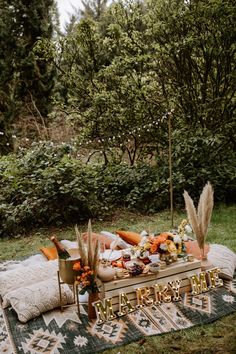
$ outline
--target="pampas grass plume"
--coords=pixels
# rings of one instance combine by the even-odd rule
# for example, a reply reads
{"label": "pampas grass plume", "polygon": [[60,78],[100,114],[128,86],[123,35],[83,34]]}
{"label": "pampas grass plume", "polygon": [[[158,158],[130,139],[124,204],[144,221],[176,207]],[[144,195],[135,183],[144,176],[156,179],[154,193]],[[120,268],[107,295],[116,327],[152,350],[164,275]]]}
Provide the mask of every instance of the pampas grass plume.
{"label": "pampas grass plume", "polygon": [[83,265],[87,265],[88,266],[93,270],[95,275],[97,274],[97,270],[99,261],[99,255],[100,245],[97,237],[94,246],[94,242],[92,242],[92,230],[91,223],[90,219],[88,223],[87,238],[87,247],[85,247],[85,243],[78,229],[77,224],[75,227],[75,232],[76,232],[78,248],[79,252]]}
{"label": "pampas grass plume", "polygon": [[199,247],[202,251],[204,257],[204,246],[208,229],[210,223],[213,207],[214,202],[213,195],[214,194],[213,189],[209,181],[204,187],[200,196],[197,211],[192,200],[187,191],[184,191],[184,197],[185,203],[188,219],[195,234]]}

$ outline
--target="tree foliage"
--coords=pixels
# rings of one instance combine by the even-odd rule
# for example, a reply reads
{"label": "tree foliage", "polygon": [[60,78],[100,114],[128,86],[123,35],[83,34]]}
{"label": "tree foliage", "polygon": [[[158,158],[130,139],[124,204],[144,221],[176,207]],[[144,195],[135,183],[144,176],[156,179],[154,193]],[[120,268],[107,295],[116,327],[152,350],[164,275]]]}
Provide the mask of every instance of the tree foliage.
{"label": "tree foliage", "polygon": [[[209,179],[213,185],[219,200],[235,200],[236,145],[234,132],[236,128],[235,109],[235,92],[236,84],[235,61],[235,5],[233,1],[213,0],[204,0],[177,1],[163,0],[127,1],[116,1],[101,11],[103,16],[85,15],[77,24],[75,19],[68,32],[58,39],[37,41],[33,52],[35,63],[39,60],[57,71],[57,80],[54,93],[55,117],[59,111],[76,130],[78,153],[87,152],[87,162],[91,162],[92,158],[101,156],[94,161],[100,161],[102,156],[107,168],[128,162],[132,171],[146,164],[155,170],[156,178],[165,192],[168,184],[168,126],[166,117],[169,111],[173,111],[172,128],[174,198],[176,205],[182,205],[182,193],[185,188],[195,197]],[[11,102],[17,102],[19,87],[15,88],[16,78],[12,73],[12,64],[8,65],[9,72],[5,70],[1,75],[5,75],[5,93],[8,97],[0,102],[12,109]],[[129,203],[138,207],[146,200],[138,186],[133,193]],[[83,2],[92,9],[92,4],[108,5],[106,1]],[[11,62],[12,55],[6,55],[0,65]],[[1,22],[3,37],[6,30],[5,22]],[[8,12],[12,9],[6,6],[4,11]],[[100,180],[100,186],[108,187]],[[11,50],[6,40],[7,51]],[[36,87],[33,76],[32,87]],[[137,195],[137,203],[132,203]],[[143,173],[148,184],[147,174]],[[125,176],[130,174],[122,170]],[[19,69],[18,78],[22,74]],[[21,90],[28,87],[20,86]]]}
{"label": "tree foliage", "polygon": [[91,18],[97,21],[101,20],[101,19],[107,8],[107,6],[108,0],[81,0],[83,8],[80,12],[82,17],[85,18]]}
{"label": "tree foliage", "polygon": [[12,125],[19,115],[25,112],[36,117],[45,118],[50,110],[50,96],[53,88],[54,72],[53,67],[44,59],[38,60],[33,50],[34,47],[39,38],[44,38],[51,39],[53,31],[51,13],[54,4],[54,0],[34,0],[30,2],[23,0],[0,0],[1,17],[0,24],[0,46],[1,50],[0,65],[0,129],[6,138],[0,146],[3,153],[6,149],[7,139],[10,147],[10,131]]}
{"label": "tree foliage", "polygon": [[[226,145],[230,151],[235,151],[235,137],[233,133],[235,126],[235,25],[235,15],[233,3],[220,0],[198,1],[172,1],[165,0],[157,1],[122,1],[112,4],[99,22],[88,19],[82,20],[77,27],[65,40],[61,47],[61,93],[68,112],[74,112],[73,117],[80,128],[80,140],[85,142],[91,148],[102,152],[107,162],[114,151],[116,156],[128,158],[131,164],[148,156],[160,156],[167,148],[167,125],[163,117],[168,110],[174,109],[174,130],[181,132],[193,129],[196,133],[202,129],[207,135],[211,135],[211,143],[217,140],[217,151],[223,154]],[[175,133],[176,136],[186,142],[186,135]]]}

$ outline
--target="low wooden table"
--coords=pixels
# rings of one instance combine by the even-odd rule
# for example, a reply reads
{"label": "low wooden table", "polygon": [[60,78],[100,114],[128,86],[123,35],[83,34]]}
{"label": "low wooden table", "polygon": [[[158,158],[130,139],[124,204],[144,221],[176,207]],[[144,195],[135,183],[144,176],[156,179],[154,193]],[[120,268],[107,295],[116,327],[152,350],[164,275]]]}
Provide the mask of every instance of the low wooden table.
{"label": "low wooden table", "polygon": [[192,262],[185,261],[182,259],[169,265],[164,269],[155,274],[151,273],[134,276],[129,276],[121,279],[117,279],[107,282],[102,282],[101,287],[101,298],[112,298],[112,304],[114,311],[117,311],[119,307],[119,293],[126,293],[132,305],[135,306],[136,304],[136,289],[140,288],[153,286],[155,284],[167,284],[172,281],[178,280],[182,280],[180,287],[180,293],[184,293],[191,290],[191,286],[190,281],[188,278],[192,276],[201,272],[201,262],[195,258]]}

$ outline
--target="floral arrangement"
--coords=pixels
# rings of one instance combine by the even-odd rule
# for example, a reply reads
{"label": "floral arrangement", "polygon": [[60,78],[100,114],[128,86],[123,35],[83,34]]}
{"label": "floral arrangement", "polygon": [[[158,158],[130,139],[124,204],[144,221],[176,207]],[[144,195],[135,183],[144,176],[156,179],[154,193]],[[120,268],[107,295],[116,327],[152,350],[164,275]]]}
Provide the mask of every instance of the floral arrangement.
{"label": "floral arrangement", "polygon": [[177,229],[170,232],[163,232],[157,235],[151,235],[145,234],[142,239],[139,245],[131,247],[131,255],[141,258],[147,254],[147,252],[151,254],[159,254],[163,259],[167,256],[175,259],[184,255],[186,251],[184,241],[187,241],[192,231],[191,227],[185,218],[180,224]]}
{"label": "floral arrangement", "polygon": [[75,228],[77,239],[79,253],[81,258],[73,264],[73,270],[77,273],[76,277],[76,281],[80,284],[80,289],[79,293],[83,295],[86,291],[90,293],[94,293],[98,292],[97,275],[99,260],[99,243],[98,238],[94,245],[92,242],[92,234],[91,223],[89,220],[88,227],[88,232],[87,243],[86,247],[82,237],[78,230],[77,225]]}
{"label": "floral arrangement", "polygon": [[94,293],[98,291],[98,288],[96,278],[93,270],[88,266],[82,266],[81,262],[79,261],[78,261],[74,264],[73,268],[76,272],[77,273],[76,280],[80,285],[81,287],[80,294],[84,294],[86,292],[90,292]]}
{"label": "floral arrangement", "polygon": [[189,237],[190,234],[192,234],[192,229],[189,223],[186,219],[183,219],[178,227],[178,233],[181,237],[184,240],[182,241],[187,241]]}
{"label": "floral arrangement", "polygon": [[136,246],[133,246],[130,251],[131,255],[131,256],[135,256],[139,258],[143,258],[149,255],[148,254],[151,245],[150,242],[146,242],[145,244],[140,244]]}
{"label": "floral arrangement", "polygon": [[153,238],[149,241],[151,242],[150,252],[152,253],[156,253],[168,255],[176,255],[181,254],[182,250],[182,241],[181,237],[177,234],[176,234],[169,232],[164,232]]}

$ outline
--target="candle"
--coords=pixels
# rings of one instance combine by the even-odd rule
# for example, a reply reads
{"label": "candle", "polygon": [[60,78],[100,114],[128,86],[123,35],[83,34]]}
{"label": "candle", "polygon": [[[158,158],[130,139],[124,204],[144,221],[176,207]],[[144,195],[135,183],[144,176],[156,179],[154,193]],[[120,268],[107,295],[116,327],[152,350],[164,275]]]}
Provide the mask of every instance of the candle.
{"label": "candle", "polygon": [[188,254],[187,257],[187,261],[191,262],[194,261],[194,256],[192,254]]}

